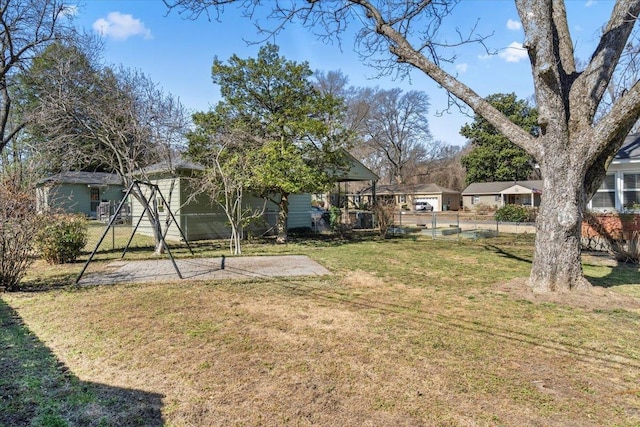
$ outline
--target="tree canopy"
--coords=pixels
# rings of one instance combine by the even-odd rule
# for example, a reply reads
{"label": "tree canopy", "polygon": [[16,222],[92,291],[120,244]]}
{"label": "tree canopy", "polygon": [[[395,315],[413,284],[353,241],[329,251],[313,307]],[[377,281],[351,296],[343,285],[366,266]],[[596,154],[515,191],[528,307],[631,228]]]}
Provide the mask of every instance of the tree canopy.
{"label": "tree canopy", "polygon": [[71,16],[68,5],[58,0],[3,0],[0,9],[0,42],[2,53],[0,64],[0,170],[4,172],[13,163],[19,163],[22,155],[19,142],[22,132],[28,121],[22,110],[22,104],[19,99],[21,92],[19,85],[20,76],[29,70],[34,57],[53,42],[75,39],[76,35],[71,24]]}
{"label": "tree canopy", "polygon": [[[468,139],[472,147],[471,151],[461,159],[463,165],[466,169],[466,183],[483,182],[525,180],[530,178],[535,166],[535,159],[498,132],[495,127],[480,115],[475,115],[473,122],[462,127],[460,133]],[[533,135],[538,130],[537,119],[537,111],[524,100],[518,100],[516,94],[498,94],[490,95],[487,99],[491,104],[511,120]]]}
{"label": "tree canopy", "polygon": [[396,88],[388,90],[377,89],[372,92],[365,102],[369,103],[368,113],[363,121],[364,144],[368,145],[382,160],[389,183],[405,183],[415,172],[417,165],[426,160],[433,143],[428,124],[429,96],[425,92],[414,90],[403,93],[402,89]]}
{"label": "tree canopy", "polygon": [[331,172],[340,162],[340,148],[347,142],[348,134],[342,127],[339,118],[343,111],[342,100],[329,94],[323,94],[315,88],[310,79],[313,74],[307,63],[297,63],[280,56],[278,46],[267,44],[260,49],[256,58],[243,59],[233,55],[226,63],[215,57],[212,69],[213,82],[220,87],[222,99],[211,112],[194,114],[197,130],[191,135],[189,151],[192,157],[211,169],[212,165],[210,154],[220,152],[220,135],[241,139],[233,144],[233,150],[250,162],[246,168],[251,172],[249,176],[243,175],[247,188],[254,194],[264,197],[270,197],[279,207],[280,214],[277,226],[279,240],[283,241],[287,239],[288,196],[294,193],[317,192],[322,191],[336,179]]}

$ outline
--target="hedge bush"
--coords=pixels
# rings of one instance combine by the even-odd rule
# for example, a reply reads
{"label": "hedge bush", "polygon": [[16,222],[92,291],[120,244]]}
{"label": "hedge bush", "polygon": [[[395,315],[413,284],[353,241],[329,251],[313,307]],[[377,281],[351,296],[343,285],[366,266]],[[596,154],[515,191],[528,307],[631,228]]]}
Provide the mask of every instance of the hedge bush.
{"label": "hedge bush", "polygon": [[77,259],[87,242],[88,236],[88,228],[87,221],[82,215],[74,215],[64,214],[62,215],[53,215],[45,219],[36,239],[36,245],[40,252],[43,259],[52,264],[60,264],[73,262]]}
{"label": "hedge bush", "polygon": [[500,208],[495,212],[494,217],[496,221],[505,222],[530,222],[534,220],[534,214],[533,210],[525,206],[519,205],[508,204]]}

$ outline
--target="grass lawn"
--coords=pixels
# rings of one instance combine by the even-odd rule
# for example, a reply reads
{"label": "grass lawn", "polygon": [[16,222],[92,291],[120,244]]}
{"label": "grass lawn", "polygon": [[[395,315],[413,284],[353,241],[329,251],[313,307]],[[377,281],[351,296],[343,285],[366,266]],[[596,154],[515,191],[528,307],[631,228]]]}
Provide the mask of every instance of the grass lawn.
{"label": "grass lawn", "polygon": [[[54,267],[36,263],[25,280],[28,292],[0,294],[0,425],[94,426],[157,425],[182,426],[221,425],[301,425],[568,426],[640,426],[640,275],[637,267],[610,265],[585,256],[585,273],[599,289],[594,297],[546,299],[527,294],[516,280],[528,276],[532,255],[532,239],[512,236],[484,240],[455,242],[407,237],[382,241],[366,236],[347,241],[326,239],[299,240],[284,246],[260,242],[245,245],[245,254],[306,254],[332,271],[332,276],[207,282],[185,281],[151,284],[124,284],[78,289],[70,287],[83,263]],[[218,256],[226,252],[225,242],[205,242],[194,246],[196,256]],[[101,269],[106,261],[121,257],[108,240],[90,270]],[[147,240],[137,237],[127,260],[151,256]],[[86,249],[92,250],[101,229],[92,225],[93,242]],[[192,256],[185,249],[176,247],[172,251],[179,257]],[[116,245],[123,246],[129,236],[113,235]]]}

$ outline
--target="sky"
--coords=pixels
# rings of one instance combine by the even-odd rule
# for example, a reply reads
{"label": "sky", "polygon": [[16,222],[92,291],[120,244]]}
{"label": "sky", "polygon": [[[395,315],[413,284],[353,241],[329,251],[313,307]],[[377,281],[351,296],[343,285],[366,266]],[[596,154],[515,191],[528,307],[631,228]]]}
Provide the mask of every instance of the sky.
{"label": "sky", "polygon": [[[104,41],[103,61],[108,65],[120,65],[142,71],[167,92],[178,98],[189,111],[207,111],[219,101],[219,91],[211,81],[211,68],[214,57],[226,62],[234,53],[242,58],[256,57],[261,39],[252,23],[233,8],[228,8],[218,21],[201,17],[197,20],[189,20],[174,11],[169,12],[162,0],[88,0],[75,10],[75,24],[87,32],[99,35]],[[531,99],[534,93],[528,56],[522,46],[524,35],[514,2],[507,0],[462,0],[444,25],[442,40],[455,41],[458,32],[465,33],[475,26],[480,34],[490,35],[485,44],[496,54],[489,55],[480,45],[460,46],[454,50],[455,60],[444,65],[445,69],[482,96],[498,93],[514,93],[521,99]],[[290,25],[272,41],[280,47],[280,54],[290,61],[308,62],[311,69],[325,72],[339,70],[348,77],[350,85],[362,87],[397,88],[424,91],[430,96],[429,126],[434,139],[452,145],[463,145],[467,141],[458,133],[464,124],[472,122],[473,118],[454,108],[444,112],[447,107],[446,92],[419,70],[413,70],[408,78],[400,79],[389,76],[380,76],[377,70],[363,63],[356,50],[352,33],[347,33],[340,43],[323,43],[310,30],[294,25]],[[566,0],[570,30],[578,58],[588,60],[597,42],[600,28],[606,23],[614,4],[613,0]]]}

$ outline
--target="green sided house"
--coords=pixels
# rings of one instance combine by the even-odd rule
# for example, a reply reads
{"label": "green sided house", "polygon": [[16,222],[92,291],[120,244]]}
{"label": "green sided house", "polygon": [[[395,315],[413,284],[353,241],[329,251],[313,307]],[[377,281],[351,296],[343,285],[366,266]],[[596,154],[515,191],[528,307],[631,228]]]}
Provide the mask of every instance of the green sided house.
{"label": "green sided house", "polygon": [[[222,208],[212,203],[206,194],[193,195],[192,178],[203,170],[203,166],[181,159],[175,159],[171,165],[164,163],[153,164],[141,172],[147,182],[157,185],[162,197],[157,193],[155,197],[163,222],[169,214],[170,209],[188,241],[209,239],[227,238],[231,235],[226,216]],[[311,194],[289,196],[289,205],[288,228],[311,228]],[[274,230],[279,207],[268,201],[262,220],[257,222],[248,232],[258,235],[269,233]],[[144,211],[144,207],[135,198],[131,197],[131,208],[132,226],[136,226]],[[152,235],[152,229],[146,217],[142,217],[136,232],[146,235]],[[180,241],[182,237],[177,226],[171,225],[166,236],[167,240]],[[256,197],[247,199],[245,205],[257,210],[262,210],[264,200]],[[148,198],[151,194],[151,187],[140,186]]]}
{"label": "green sided house", "polygon": [[122,200],[124,187],[119,177],[115,174],[100,172],[89,172],[69,171],[47,177],[37,182],[36,187],[37,212],[52,210],[68,213],[79,213],[91,218],[97,218],[98,206],[102,203],[118,203]]}

